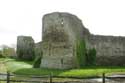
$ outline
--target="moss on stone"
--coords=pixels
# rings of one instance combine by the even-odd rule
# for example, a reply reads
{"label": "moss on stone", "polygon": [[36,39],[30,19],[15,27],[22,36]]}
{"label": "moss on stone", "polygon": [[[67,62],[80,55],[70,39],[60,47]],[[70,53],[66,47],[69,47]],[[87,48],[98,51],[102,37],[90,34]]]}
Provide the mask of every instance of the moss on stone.
{"label": "moss on stone", "polygon": [[84,40],[81,40],[77,41],[76,49],[76,53],[78,65],[79,69],[80,68],[84,67],[86,64],[86,55],[85,57],[86,53],[86,45]]}

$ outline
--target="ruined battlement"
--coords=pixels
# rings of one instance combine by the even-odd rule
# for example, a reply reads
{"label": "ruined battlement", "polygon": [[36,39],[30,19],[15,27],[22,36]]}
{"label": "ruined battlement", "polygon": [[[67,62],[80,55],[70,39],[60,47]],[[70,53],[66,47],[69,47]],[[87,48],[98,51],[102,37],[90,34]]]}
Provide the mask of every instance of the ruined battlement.
{"label": "ruined battlement", "polygon": [[89,31],[83,26],[81,20],[77,17],[74,15],[68,13],[64,13],[54,12],[55,13],[46,14],[43,18],[43,25],[42,30],[43,28],[42,37],[43,39],[42,43],[43,57],[41,61],[41,67],[56,68],[63,69],[72,68],[76,67],[76,58],[75,49],[76,41],[87,37],[89,35]]}
{"label": "ruined battlement", "polygon": [[[115,66],[120,65],[125,65],[125,37],[110,36],[94,35],[90,33],[88,29],[86,29],[82,23],[82,22],[77,16],[67,13],[53,12],[55,13],[46,14],[43,18],[43,38],[42,36],[43,40],[42,42],[44,43],[43,48],[46,47],[46,49],[43,49],[43,56],[48,58],[43,58],[41,66],[53,68],[58,68],[60,63],[60,67],[60,68],[64,68],[65,64],[66,66],[66,68],[72,68],[76,66],[75,57],[74,56],[76,55],[75,44],[78,41],[76,40],[84,39],[86,42],[88,50],[90,48],[95,48],[97,52],[96,63],[98,65],[111,65]],[[65,63],[64,63],[60,61],[65,61]],[[63,66],[61,66],[62,63]],[[48,49],[47,47],[48,45]],[[46,54],[47,53],[49,54]],[[68,60],[69,59],[71,60]],[[47,64],[44,64],[45,63]]]}
{"label": "ruined battlement", "polygon": [[[63,12],[52,12],[54,13],[50,13],[43,16],[42,21],[42,40],[40,43],[36,44],[35,51],[37,55],[42,54],[43,54],[40,66],[41,67],[49,68],[62,69],[76,68],[78,64],[77,65],[76,56],[76,45],[80,40],[84,39],[86,44],[87,49],[95,48],[97,53],[96,58],[96,63],[97,65],[116,66],[125,66],[125,37],[115,36],[111,36],[95,35],[91,34],[87,28],[83,25],[81,20],[76,16],[75,15]],[[26,50],[25,46],[30,47],[30,45],[29,45],[22,40],[20,39],[25,37],[18,37],[18,50],[23,50],[20,48],[25,48]],[[32,42],[32,38],[30,38],[31,40]],[[31,41],[26,40],[29,42]],[[21,47],[22,46],[24,47]]]}
{"label": "ruined battlement", "polygon": [[89,39],[89,46],[92,47],[96,48],[97,54],[97,60],[96,60],[98,65],[112,65],[117,66],[115,65],[119,66],[121,65],[121,66],[125,65],[125,37],[117,36],[109,36],[95,35],[91,35]]}

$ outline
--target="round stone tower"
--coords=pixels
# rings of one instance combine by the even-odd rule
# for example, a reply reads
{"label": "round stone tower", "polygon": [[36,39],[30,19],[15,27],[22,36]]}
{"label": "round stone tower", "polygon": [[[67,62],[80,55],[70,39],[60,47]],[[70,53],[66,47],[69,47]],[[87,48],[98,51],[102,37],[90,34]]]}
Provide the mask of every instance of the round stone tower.
{"label": "round stone tower", "polygon": [[63,13],[55,12],[53,13],[52,13],[44,15],[43,19],[42,36],[42,45],[43,57],[41,61],[41,67],[50,68],[60,69],[64,69],[75,68],[77,66],[76,59],[76,53],[75,49],[76,41],[84,38],[85,40],[89,34],[89,32],[82,24],[81,20],[77,18],[77,17],[73,15],[68,13]]}

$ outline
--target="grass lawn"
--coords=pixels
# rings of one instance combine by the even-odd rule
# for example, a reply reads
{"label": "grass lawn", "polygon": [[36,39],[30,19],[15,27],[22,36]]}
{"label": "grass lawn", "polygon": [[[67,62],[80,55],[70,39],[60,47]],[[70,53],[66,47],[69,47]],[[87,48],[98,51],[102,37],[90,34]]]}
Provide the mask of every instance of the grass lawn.
{"label": "grass lawn", "polygon": [[51,73],[54,75],[58,76],[71,77],[81,77],[79,78],[86,77],[97,77],[102,75],[102,73],[111,74],[116,73],[120,73],[124,74],[123,73],[125,74],[125,67],[97,67],[99,66],[91,67],[86,67],[82,69],[74,69],[66,70],[52,69],[36,68],[32,68],[32,62],[30,61],[31,62],[27,61],[19,61],[12,59],[8,59],[10,58],[5,59],[1,58],[3,59],[0,59],[0,61],[3,61],[4,62],[6,67],[9,72],[16,74],[32,75],[47,75]]}

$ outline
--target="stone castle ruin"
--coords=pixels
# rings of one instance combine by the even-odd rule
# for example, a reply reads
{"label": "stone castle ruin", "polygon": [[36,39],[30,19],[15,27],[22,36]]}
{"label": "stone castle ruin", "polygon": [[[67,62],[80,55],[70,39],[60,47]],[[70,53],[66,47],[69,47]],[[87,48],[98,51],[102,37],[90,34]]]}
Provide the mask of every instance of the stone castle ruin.
{"label": "stone castle ruin", "polygon": [[34,50],[35,44],[33,38],[29,36],[18,36],[17,39],[17,54],[19,59],[29,60],[33,60],[34,56]]}
{"label": "stone castle ruin", "polygon": [[74,15],[67,13],[53,12],[55,13],[52,13],[44,15],[43,19],[42,34],[42,42],[35,46],[38,46],[37,49],[42,50],[43,54],[40,67],[50,68],[63,69],[75,68],[77,66],[76,57],[76,44],[78,40],[84,39],[86,43],[87,48],[95,48],[97,52],[96,63],[98,65],[115,65],[113,66],[122,65],[120,66],[125,65],[125,37],[106,36],[96,35],[91,34],[88,29],[87,29],[83,26],[82,22],[79,18]]}
{"label": "stone castle ruin", "polygon": [[43,17],[43,28],[42,33],[43,39],[42,44],[43,56],[41,64],[41,67],[56,68],[61,68],[59,69],[66,68],[71,68],[76,67],[75,45],[77,40],[87,37],[89,33],[89,31],[83,26],[81,21],[75,16],[70,14],[64,13],[51,13],[53,14],[48,14]]}

